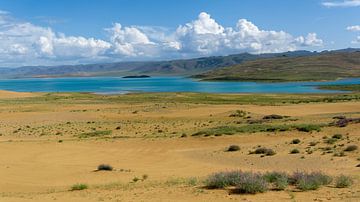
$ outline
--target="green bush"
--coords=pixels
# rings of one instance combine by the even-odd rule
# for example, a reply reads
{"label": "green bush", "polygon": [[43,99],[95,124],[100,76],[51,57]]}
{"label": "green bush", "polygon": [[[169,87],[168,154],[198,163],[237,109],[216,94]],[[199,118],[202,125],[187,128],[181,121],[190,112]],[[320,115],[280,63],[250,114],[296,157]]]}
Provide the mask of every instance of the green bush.
{"label": "green bush", "polygon": [[263,175],[263,176],[266,181],[273,184],[272,185],[274,190],[285,190],[289,183],[288,176],[286,173],[280,172],[268,172]]}
{"label": "green bush", "polygon": [[350,177],[343,175],[341,175],[337,177],[335,181],[335,186],[338,188],[345,188],[350,187],[353,183],[352,179]]}
{"label": "green bush", "polygon": [[293,139],[291,142],[291,144],[298,144],[302,141],[299,139]]}
{"label": "green bush", "polygon": [[331,183],[332,179],[331,177],[320,172],[311,172],[313,173],[299,172],[299,171],[294,173],[290,180],[299,190],[304,191],[313,190],[317,190],[320,186],[325,185],[327,185]]}
{"label": "green bush", "polygon": [[240,149],[241,148],[237,145],[230,145],[227,150],[229,152],[239,151]]}
{"label": "green bush", "polygon": [[328,138],[327,140],[326,138],[324,142],[328,144],[333,144],[337,142],[339,140],[336,138]]}
{"label": "green bush", "polygon": [[70,190],[72,191],[83,190],[88,188],[88,185],[84,184],[74,184],[71,188]]}
{"label": "green bush", "polygon": [[343,135],[342,137],[342,134],[334,134],[332,137],[332,138],[337,139],[342,139]]}
{"label": "green bush", "polygon": [[304,124],[296,126],[296,129],[299,131],[304,132],[308,132],[317,131],[317,132],[321,131],[321,126],[319,125],[307,124]]}
{"label": "green bush", "polygon": [[290,152],[290,154],[297,154],[301,152],[297,149],[292,149]]}
{"label": "green bush", "polygon": [[262,193],[268,190],[268,184],[261,174],[248,172],[246,172],[242,174],[236,184],[236,187],[234,191],[236,193],[242,193],[251,194]]}
{"label": "green bush", "polygon": [[358,149],[358,146],[354,145],[350,145],[348,146],[343,150],[349,152],[354,151]]}
{"label": "green bush", "polygon": [[272,156],[276,154],[276,152],[274,150],[262,147],[263,148],[258,148],[254,151],[250,153],[253,154],[263,154],[267,156]]}

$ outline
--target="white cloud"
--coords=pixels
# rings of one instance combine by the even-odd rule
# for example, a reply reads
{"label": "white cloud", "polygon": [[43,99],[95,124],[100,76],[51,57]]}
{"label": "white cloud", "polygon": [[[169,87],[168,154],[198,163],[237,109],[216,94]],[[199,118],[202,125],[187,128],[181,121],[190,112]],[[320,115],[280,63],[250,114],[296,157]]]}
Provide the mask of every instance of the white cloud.
{"label": "white cloud", "polygon": [[360,36],[357,36],[357,38],[350,43],[354,44],[360,44]]}
{"label": "white cloud", "polygon": [[162,59],[216,55],[244,52],[257,53],[265,53],[291,51],[306,47],[315,47],[323,45],[323,41],[317,38],[316,33],[310,33],[306,36],[295,37],[284,31],[262,30],[246,19],[240,19],[234,27],[225,27],[220,24],[208,14],[204,12],[200,13],[197,19],[193,21],[180,26],[174,31],[160,27],[135,26],[125,27],[116,22],[111,28],[105,29],[108,34],[108,39],[104,40],[79,36],[67,36],[63,34],[54,32],[51,28],[38,26],[28,22],[22,22],[15,19],[7,12],[0,11],[0,61],[3,66],[42,65],[71,64],[81,63],[106,62],[125,60]]}
{"label": "white cloud", "polygon": [[348,26],[347,29],[349,31],[354,31],[355,32],[360,31],[360,25],[356,25],[352,26]]}
{"label": "white cloud", "polygon": [[356,7],[360,6],[360,0],[344,0],[340,1],[326,1],[322,3],[323,6],[331,8],[329,7]]}
{"label": "white cloud", "polygon": [[292,51],[305,46],[320,46],[323,44],[323,40],[318,39],[316,34],[312,33],[305,37],[295,37],[283,31],[273,31],[261,30],[251,22],[245,19],[240,19],[235,28],[230,27],[225,28],[220,25],[206,13],[201,13],[196,21],[194,21],[183,26],[179,26],[175,34],[175,40],[179,43],[181,48],[180,51],[188,54],[195,53],[206,55],[211,54],[218,54],[242,52],[261,53],[273,52]]}

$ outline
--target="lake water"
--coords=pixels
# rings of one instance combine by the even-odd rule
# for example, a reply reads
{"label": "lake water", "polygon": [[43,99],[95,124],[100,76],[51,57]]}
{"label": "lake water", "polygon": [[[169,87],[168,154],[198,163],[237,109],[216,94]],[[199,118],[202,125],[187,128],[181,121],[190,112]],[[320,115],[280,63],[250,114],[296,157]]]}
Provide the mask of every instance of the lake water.
{"label": "lake water", "polygon": [[315,85],[350,84],[360,84],[360,78],[323,82],[297,82],[275,83],[237,82],[201,82],[193,79],[180,77],[157,77],[137,79],[126,79],[118,77],[89,77],[84,78],[42,78],[20,79],[12,79],[0,80],[0,89],[3,90],[23,92],[89,92],[105,94],[118,94],[132,92],[197,92],[220,93],[322,93],[335,92],[337,91],[320,90],[313,86]]}

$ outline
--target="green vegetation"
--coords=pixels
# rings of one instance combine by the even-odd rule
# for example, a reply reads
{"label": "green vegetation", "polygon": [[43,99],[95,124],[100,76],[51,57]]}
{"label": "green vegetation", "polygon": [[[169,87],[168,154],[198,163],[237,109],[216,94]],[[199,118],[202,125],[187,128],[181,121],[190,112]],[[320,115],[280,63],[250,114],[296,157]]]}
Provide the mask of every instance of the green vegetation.
{"label": "green vegetation", "polygon": [[[261,193],[266,191],[270,189],[273,190],[283,190],[287,189],[291,185],[292,185],[297,189],[301,191],[317,190],[322,186],[328,185],[332,183],[333,179],[332,177],[321,172],[309,172],[311,173],[297,171],[290,175],[286,173],[282,172],[269,172],[262,174],[261,173],[245,172],[237,170],[238,171],[233,171],[219,172],[209,175],[205,181],[205,186],[209,189],[222,189],[226,188],[235,193],[245,193],[250,194]],[[341,175],[336,178],[335,182],[335,186],[339,188],[348,187],[352,185],[352,179],[345,176]]]}
{"label": "green vegetation", "polygon": [[293,139],[291,142],[291,144],[298,144],[302,141],[299,139]]}
{"label": "green vegetation", "polygon": [[256,150],[249,153],[252,154],[262,154],[268,156],[272,156],[276,154],[277,153],[273,150],[268,148],[261,147],[256,149],[254,149]]}
{"label": "green vegetation", "polygon": [[70,191],[75,191],[88,189],[88,185],[86,184],[75,184],[71,187]]}
{"label": "green vegetation", "polygon": [[240,149],[241,148],[237,145],[230,145],[226,151],[231,152],[239,151]]}
{"label": "green vegetation", "polygon": [[290,152],[290,154],[297,154],[301,152],[299,150],[295,148],[296,149],[292,149]]}
{"label": "green vegetation", "polygon": [[358,146],[356,145],[351,145],[347,146],[344,150],[344,151],[349,152],[354,151],[358,149]]}
{"label": "green vegetation", "polygon": [[110,130],[107,130],[103,131],[96,131],[92,132],[82,133],[77,136],[80,138],[87,138],[98,137],[107,136],[112,134],[112,131]]}
{"label": "green vegetation", "polygon": [[306,95],[298,94],[221,94],[199,93],[139,93],[120,95],[110,95],[106,96],[86,93],[48,93],[41,96],[16,99],[0,99],[0,104],[7,105],[9,104],[14,105],[37,104],[71,104],[80,106],[86,104],[109,104],[124,103],[128,104],[135,103],[178,103],[201,104],[244,104],[267,105],[298,104],[301,103],[312,103],[335,102],[360,101],[360,93],[342,94],[310,94]]}
{"label": "green vegetation", "polygon": [[353,184],[353,180],[349,177],[344,175],[342,175],[338,176],[335,180],[335,186],[338,188],[344,188],[349,187]]}
{"label": "green vegetation", "polygon": [[347,91],[360,92],[360,84],[351,84],[349,85],[321,85],[317,87],[319,89],[326,90],[330,90]]}
{"label": "green vegetation", "polygon": [[324,125],[307,124],[281,125],[276,125],[256,124],[248,124],[250,125],[238,126],[221,126],[202,130],[193,134],[192,136],[200,136],[202,135],[207,136],[228,135],[232,135],[238,133],[247,133],[268,132],[277,132],[295,130],[301,131],[303,132],[320,131],[322,127],[326,126]]}
{"label": "green vegetation", "polygon": [[360,73],[359,69],[360,65],[360,52],[354,52],[352,53],[333,53],[321,54],[313,56],[272,58],[268,59],[260,59],[233,66],[218,69],[198,75],[195,77],[205,80],[222,80],[251,81],[271,81],[275,82],[294,81],[326,80],[333,80],[346,77],[360,77]]}
{"label": "green vegetation", "polygon": [[280,172],[268,172],[263,175],[263,176],[267,182],[272,183],[273,189],[276,190],[282,190],[286,189],[286,188],[289,184],[289,177],[286,173]]}
{"label": "green vegetation", "polygon": [[323,185],[327,185],[331,183],[333,178],[320,172],[315,172],[309,173],[303,172],[297,171],[299,172],[296,172],[292,175],[291,180],[292,184],[296,185],[297,188],[302,191],[315,190],[319,188],[319,187]]}

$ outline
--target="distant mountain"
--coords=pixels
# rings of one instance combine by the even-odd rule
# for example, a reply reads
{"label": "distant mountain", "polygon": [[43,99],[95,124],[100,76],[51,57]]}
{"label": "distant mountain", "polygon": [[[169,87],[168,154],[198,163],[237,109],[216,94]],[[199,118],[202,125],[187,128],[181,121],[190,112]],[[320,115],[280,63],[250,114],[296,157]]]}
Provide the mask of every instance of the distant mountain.
{"label": "distant mountain", "polygon": [[360,77],[360,49],[342,49],[344,50],[330,51],[325,51],[318,54],[310,55],[304,55],[297,57],[283,57],[269,58],[254,60],[231,66],[217,69],[204,73],[193,76],[203,80],[214,80],[259,81],[295,81],[318,80],[331,80],[348,77]]}
{"label": "distant mountain", "polygon": [[54,77],[77,76],[123,76],[139,74],[154,75],[179,75],[188,76],[205,72],[219,68],[244,63],[242,62],[266,58],[289,57],[294,57],[316,55],[316,52],[302,51],[270,54],[261,54],[257,55],[245,53],[226,56],[219,56],[190,59],[165,61],[137,62],[123,62],[99,64],[75,65],[49,66],[33,66],[14,68],[0,68],[0,77],[5,78],[41,77]]}

